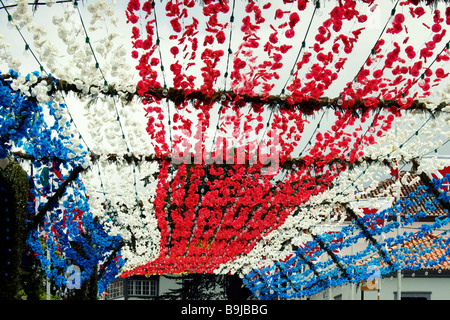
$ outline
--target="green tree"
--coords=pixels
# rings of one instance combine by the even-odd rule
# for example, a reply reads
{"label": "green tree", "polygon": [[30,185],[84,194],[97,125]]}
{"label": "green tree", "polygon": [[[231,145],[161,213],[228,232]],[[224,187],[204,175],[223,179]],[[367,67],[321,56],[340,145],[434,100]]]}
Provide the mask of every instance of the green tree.
{"label": "green tree", "polygon": [[19,164],[8,158],[9,162],[7,166],[3,169],[0,168],[0,263],[0,299],[7,300],[20,299],[19,292],[22,288],[20,275],[22,255],[25,249],[26,238],[25,223],[27,214],[26,209],[28,198],[29,183],[26,172],[21,168]]}
{"label": "green tree", "polygon": [[167,293],[158,297],[158,299],[167,300],[229,300],[233,301],[246,300],[251,296],[250,290],[242,286],[242,280],[236,275],[195,274],[186,274],[188,275],[176,276],[165,275],[165,277],[176,279],[180,287],[176,289],[172,289]]}

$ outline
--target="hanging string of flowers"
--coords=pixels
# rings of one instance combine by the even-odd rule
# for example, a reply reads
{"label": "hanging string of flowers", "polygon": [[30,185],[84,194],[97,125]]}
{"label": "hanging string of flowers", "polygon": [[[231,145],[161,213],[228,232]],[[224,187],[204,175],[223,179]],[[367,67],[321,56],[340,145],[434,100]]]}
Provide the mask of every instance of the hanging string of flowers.
{"label": "hanging string of flowers", "polygon": [[[115,262],[106,264],[100,269],[99,289],[101,293],[106,289],[106,285],[116,276],[124,262],[119,258],[120,254],[119,247],[112,242],[100,251],[100,255],[94,254],[86,245],[98,246],[98,242],[108,239],[109,235],[104,230],[102,225],[97,222],[93,224],[88,220],[93,218],[89,209],[85,214],[86,219],[82,221],[88,228],[88,237],[92,239],[92,234],[96,235],[93,242],[87,242],[78,236],[76,241],[72,241],[76,234],[80,234],[74,227],[68,228],[65,224],[68,219],[79,219],[79,215],[66,214],[69,210],[62,216],[57,201],[62,197],[73,197],[64,186],[71,179],[72,173],[68,178],[61,172],[75,168],[72,172],[83,170],[89,167],[89,159],[83,159],[87,152],[83,150],[81,140],[85,143],[80,133],[75,135],[70,130],[73,119],[70,113],[64,104],[52,101],[66,101],[59,91],[60,84],[51,74],[47,74],[42,64],[36,56],[40,55],[50,66],[54,66],[51,54],[43,53],[38,49],[32,51],[30,46],[19,30],[23,27],[22,20],[28,19],[27,7],[22,1],[15,12],[11,16],[8,11],[8,19],[13,23],[25,42],[25,51],[30,51],[41,67],[41,71],[48,75],[45,77],[36,72],[29,76],[23,77],[11,70],[9,75],[2,77],[3,83],[12,83],[10,87],[24,95],[37,106],[37,113],[33,115],[36,125],[28,130],[31,137],[26,137],[25,142],[18,140],[12,142],[18,147],[22,147],[27,157],[33,161],[31,171],[38,171],[33,178],[38,182],[31,191],[40,205],[30,203],[30,218],[35,226],[38,221],[36,232],[33,226],[32,235],[30,239],[41,263],[45,268],[47,275],[59,287],[63,285],[65,280],[64,273],[70,262],[79,266],[83,271],[82,283],[93,274],[97,272],[97,267],[109,252],[104,250],[112,250],[113,254],[109,258]],[[57,237],[48,237],[47,242],[40,247],[37,237],[49,229],[60,237],[67,236],[70,241],[63,244],[63,251]],[[48,109],[50,116],[54,118],[54,123],[51,127],[47,128],[48,119],[44,119],[41,104],[45,104]],[[30,32],[36,32],[34,39],[38,43],[39,37],[46,33],[31,23],[28,28]],[[37,217],[43,212],[49,211],[53,216],[53,220],[45,220],[43,228]],[[46,261],[44,255],[40,254],[44,248],[48,250],[53,259]],[[59,217],[64,220],[62,228],[56,232]],[[84,263],[87,255],[91,255],[88,264]],[[78,255],[73,255],[73,249],[79,249]],[[54,23],[58,25],[62,21],[53,19]],[[53,194],[55,186],[60,188]],[[55,198],[56,193],[64,192]],[[42,42],[37,45],[35,47],[41,47]],[[40,214],[33,215],[34,211]],[[95,5],[89,8],[94,9]],[[58,34],[63,35],[64,31]]]}
{"label": "hanging string of flowers", "polygon": [[[192,121],[171,128],[176,141],[177,151],[184,161],[193,150],[199,161],[192,165],[183,163],[172,169],[167,161],[163,162],[156,193],[155,213],[162,236],[160,256],[146,265],[124,275],[139,273],[183,272],[184,268],[193,272],[189,261],[201,262],[200,258],[184,259],[192,252],[201,251],[200,257],[213,255],[216,244],[222,253],[216,265],[230,261],[252,249],[255,243],[251,241],[245,246],[236,245],[231,256],[226,248],[249,233],[264,234],[274,230],[265,227],[262,217],[280,227],[290,213],[288,209],[305,203],[312,197],[328,189],[339,174],[346,170],[345,162],[353,163],[363,156],[363,147],[372,145],[390,129],[395,118],[402,116],[401,110],[412,106],[414,100],[400,100],[405,92],[388,95],[383,91],[379,94],[379,89],[396,85],[388,79],[368,80],[370,73],[365,70],[373,63],[372,59],[367,60],[356,77],[359,83],[367,85],[354,96],[347,88],[333,103],[336,120],[330,131],[317,133],[313,144],[302,158],[303,164],[288,174],[283,182],[274,185],[272,179],[278,172],[279,168],[264,176],[256,165],[251,168],[235,166],[227,167],[232,182],[238,181],[240,188],[260,188],[268,205],[261,207],[259,200],[246,197],[231,186],[227,174],[214,174],[223,167],[215,164],[226,145],[227,133],[232,136],[236,151],[231,153],[231,159],[244,159],[245,164],[251,162],[251,153],[258,150],[256,134],[263,132],[263,138],[282,166],[291,157],[307,123],[303,110],[281,107],[277,114],[266,107],[280,102],[284,106],[293,106],[297,103],[319,101],[324,92],[336,81],[347,60],[341,54],[349,55],[361,37],[364,27],[353,31],[350,37],[340,33],[344,22],[357,22],[363,26],[368,17],[362,11],[372,5],[371,1],[364,2],[368,7],[356,10],[356,1],[347,1],[334,7],[318,32],[312,49],[314,53],[304,52],[292,72],[292,84],[286,87],[292,93],[287,96],[282,93],[277,100],[268,101],[272,88],[268,80],[278,80],[283,55],[288,53],[292,46],[279,46],[279,31],[288,39],[292,38],[305,9],[313,10],[311,22],[320,3],[299,5],[298,11],[280,8],[275,11],[275,19],[280,21],[278,28],[270,25],[274,32],[265,48],[270,60],[259,63],[253,53],[260,43],[258,32],[265,23],[264,13],[274,9],[268,4],[262,5],[252,2],[246,5],[241,27],[242,42],[232,56],[231,92],[214,91],[213,87],[221,73],[216,69],[226,55],[221,48],[227,25],[231,27],[236,18],[228,3],[206,3],[201,10],[207,21],[206,35],[201,40],[195,32],[199,26],[197,19],[192,18],[193,24],[185,25],[196,8],[192,2],[169,1],[164,8],[173,30],[169,38],[181,45],[187,41],[192,43],[192,56],[203,46],[201,56],[204,66],[202,70],[203,80],[197,90],[202,93],[193,104],[198,123],[194,129]],[[168,133],[162,122],[166,116],[160,106],[160,98],[174,97],[188,71],[176,62],[170,66],[174,74],[174,89],[167,90],[159,83],[156,68],[161,62],[155,55],[162,45],[159,35],[156,14],[157,7],[153,1],[140,2],[134,0],[129,2],[127,9],[128,22],[133,26],[134,57],[138,60],[141,79],[138,85],[149,119],[147,130],[154,142],[164,141],[155,148],[158,157],[167,157],[170,148],[162,138]],[[381,38],[384,32],[394,34],[402,16],[395,16],[396,6],[413,6],[409,1],[396,4],[372,52],[379,60],[384,58]],[[218,106],[220,127],[213,128],[215,145],[211,146],[210,158],[207,150],[211,114],[216,101]],[[311,80],[303,85],[299,78],[299,70],[311,60],[316,60],[306,78]],[[236,231],[227,233],[225,248],[217,242],[217,235],[228,228],[228,224],[235,226]],[[383,113],[377,109],[382,95],[392,98],[395,104],[384,105]],[[211,207],[209,198],[217,200],[218,194],[228,209],[224,210],[219,206]],[[363,101],[364,109],[360,117],[354,114],[355,101]],[[388,68],[392,65],[391,60],[397,61],[400,53],[396,51],[386,55]],[[194,92],[194,86],[184,82],[185,99]],[[324,50],[327,41],[335,41],[332,50],[327,54]],[[176,60],[180,52],[177,46],[168,47]],[[180,101],[176,106],[178,111],[185,111],[188,104]],[[197,240],[203,230],[207,236],[212,232],[212,244],[208,238]],[[365,133],[360,125],[371,119],[369,128]],[[175,114],[169,123],[179,121],[181,115]],[[259,184],[251,185],[245,182],[253,177]],[[248,105],[247,101],[252,103],[245,118],[243,111]],[[153,89],[161,90],[161,96],[150,94]],[[145,19],[145,30],[138,28],[141,20]],[[305,40],[299,49],[299,58],[306,45]],[[260,97],[256,92],[260,85],[264,88]],[[441,56],[448,56],[444,49],[438,56],[442,64]],[[198,202],[196,206],[186,204],[188,200]],[[219,226],[212,217],[221,217]],[[418,70],[431,70],[422,64]],[[270,111],[269,118],[264,120],[265,111]],[[250,101],[256,97],[266,103]],[[209,177],[212,173],[215,177],[215,185]],[[314,171],[306,169],[314,163]],[[342,159],[338,164],[332,159]],[[208,211],[202,203],[209,204]],[[335,73],[326,67],[334,67]],[[217,182],[223,178],[222,185]],[[231,194],[227,188],[236,192]],[[339,54],[339,60],[333,60]],[[187,140],[193,136],[193,142]]]}
{"label": "hanging string of flowers", "polygon": [[[335,30],[340,30],[340,27],[342,19],[341,14],[345,16],[345,18],[350,20],[356,16],[362,24],[365,20],[364,16],[359,17],[357,12],[355,12],[355,3],[351,1],[347,1],[345,6],[336,7],[336,10],[332,10],[331,15],[333,19],[327,20],[327,23],[332,23]],[[175,17],[170,21],[173,27],[175,32],[180,32],[179,27],[180,29],[181,23],[179,22],[181,15],[183,19],[187,18],[188,13],[192,6],[191,4],[182,10],[179,8],[183,6],[182,3],[174,4],[171,2],[166,6],[166,10],[169,17]],[[216,21],[217,19],[216,13],[220,12],[227,13],[229,9],[226,4],[211,4],[205,7],[203,11],[209,17],[210,11],[215,13],[212,15]],[[129,17],[129,22],[136,24],[139,19],[135,12],[140,11],[140,4],[138,1],[130,2],[127,12]],[[145,41],[150,42],[146,44],[148,48],[142,48],[142,44],[139,42],[134,42],[134,46],[138,43],[136,49],[144,49],[144,52],[148,51],[145,56],[145,59],[141,59],[140,62],[141,64],[146,63],[147,58],[149,53],[151,55],[154,51],[154,47],[150,51],[152,41],[154,40],[152,36],[154,34],[150,32]],[[202,122],[202,128],[206,129],[209,125],[209,111],[206,110],[210,108],[211,105],[208,101],[206,108],[203,112],[204,114],[200,113],[199,118]],[[256,12],[258,23],[263,23],[264,19],[258,18],[260,15],[260,10],[256,4],[252,3],[247,6],[247,11],[250,12],[254,11]],[[147,1],[143,6],[144,10],[148,15],[154,8],[154,3]],[[244,33],[251,30],[253,35],[259,28],[258,26],[254,26],[249,24],[248,28],[242,28],[246,31]],[[148,130],[153,131],[156,127],[153,126],[154,116],[150,116],[149,121],[150,126]],[[372,98],[371,98],[364,102],[367,106],[379,103]],[[159,113],[163,110],[159,107],[155,110],[151,107],[147,110],[151,112],[154,111]],[[140,34],[139,30],[135,25],[133,28],[134,32],[134,36]],[[258,128],[264,127],[260,122],[256,128],[256,132],[258,132]],[[253,37],[251,36],[247,35],[243,38],[246,40]],[[151,65],[147,65],[145,70],[151,70]],[[365,114],[366,115],[373,109],[369,107]],[[281,146],[288,146],[283,143],[284,139],[281,139]],[[156,46],[159,46],[159,41],[160,40],[156,39]],[[264,6],[265,11],[270,8],[270,6]],[[249,22],[249,16],[245,17],[245,21]],[[177,39],[178,35],[174,35],[171,39]],[[152,97],[147,95],[147,99],[154,100]],[[147,22],[147,26],[153,22],[153,20]],[[163,115],[156,116],[161,119],[165,116]],[[160,130],[159,133],[164,134],[165,130]],[[397,19],[393,22],[398,24],[399,19]],[[154,28],[148,27],[149,31],[154,30]],[[354,41],[350,41],[350,43],[356,42],[357,40],[355,37]],[[351,52],[351,48],[345,51],[349,53]],[[280,18],[284,15],[282,13],[278,15]],[[296,22],[295,15],[294,14],[292,18]],[[367,92],[364,94],[372,94],[373,90],[371,92]],[[355,100],[351,100],[349,103],[353,104]],[[156,85],[153,87],[157,88],[161,85]],[[146,90],[141,91],[142,96]],[[383,134],[381,130],[378,134],[379,135]],[[291,25],[295,24],[294,22],[290,21]],[[180,43],[184,42],[184,37],[180,42]],[[408,105],[410,105],[412,101],[408,101]],[[387,123],[385,127],[388,128],[389,124]],[[197,104],[198,107],[201,107],[201,104]],[[397,112],[399,111],[394,109],[393,112]],[[366,138],[370,139],[371,134]],[[402,5],[406,5],[406,2],[401,4]],[[214,73],[211,69],[210,74]],[[291,112],[290,117],[294,116]],[[257,119],[262,119],[261,117],[257,117]],[[221,34],[220,31],[214,30]],[[191,129],[187,130],[192,133]],[[346,11],[342,10],[348,10],[348,15]],[[204,52],[208,52],[206,48]],[[380,47],[376,49],[381,50]],[[347,40],[343,42],[349,42]],[[363,81],[360,78],[359,81]],[[400,104],[404,106],[404,103]],[[226,110],[222,111],[226,113]],[[174,118],[174,121],[178,120]],[[161,127],[161,124],[157,125]],[[289,144],[293,146],[293,143]],[[164,149],[168,149],[165,146]],[[146,87],[149,88],[148,84]],[[250,43],[252,41],[247,41]],[[320,95],[318,97],[314,97],[317,99]],[[150,135],[156,137],[152,134]],[[143,81],[142,84],[146,81]],[[175,16],[178,14],[179,16]]]}
{"label": "hanging string of flowers", "polygon": [[[64,161],[78,163],[86,168],[88,164],[85,158],[86,153],[82,151],[79,141],[73,137],[68,121],[64,114],[65,105],[51,100],[49,96],[46,94],[48,86],[47,82],[41,82],[31,88],[30,85],[34,85],[38,81],[39,75],[37,72],[23,77],[11,70],[9,74],[13,74],[13,78],[8,80],[1,80],[2,96],[1,112],[2,130],[2,158],[6,157],[13,147],[18,148],[22,148],[26,154],[36,159],[45,158],[56,158]],[[40,103],[44,104],[53,120],[53,124],[48,127],[48,122],[44,119],[43,108]]]}
{"label": "hanging string of flowers", "polygon": [[[88,279],[113,248],[117,247],[121,236],[110,236],[107,229],[97,222],[91,214],[85,190],[80,180],[76,181],[72,193],[66,189],[61,190],[61,205],[52,202],[41,224],[37,219],[38,214],[48,203],[53,201],[54,187],[63,185],[70,177],[63,173],[77,166],[87,168],[90,160],[85,158],[86,153],[79,142],[70,131],[70,123],[64,115],[64,105],[49,100],[47,93],[47,82],[36,83],[40,75],[37,72],[23,77],[11,70],[9,71],[13,78],[1,80],[2,102],[2,128],[7,131],[2,133],[2,159],[11,152],[12,148],[22,148],[32,161],[34,186],[30,191],[34,200],[29,206],[28,224],[34,224],[27,242],[35,254],[47,276],[59,287],[66,286],[65,272],[70,265],[75,264],[82,269],[81,284]],[[104,266],[104,278],[99,279],[99,292],[103,292],[108,284],[117,274],[123,263],[119,251],[114,263],[109,266]],[[48,109],[48,113],[54,120],[52,125],[45,119],[42,104]],[[48,251],[51,259],[46,259]]]}
{"label": "hanging string of flowers", "polygon": [[[251,272],[250,265],[264,265],[264,261],[279,261],[292,254],[292,248],[297,247],[310,240],[310,235],[303,230],[311,230],[311,232],[320,234],[329,231],[334,231],[342,227],[346,218],[351,217],[342,210],[340,203],[356,203],[368,208],[379,208],[381,204],[379,199],[373,198],[362,200],[365,196],[378,191],[380,187],[379,181],[382,177],[391,176],[393,167],[402,170],[411,162],[418,172],[425,172],[432,175],[439,170],[449,166],[448,162],[435,157],[425,158],[429,155],[450,141],[448,138],[446,142],[433,145],[423,154],[419,166],[417,158],[406,159],[400,156],[401,152],[408,144],[403,147],[396,147],[401,151],[388,153],[383,159],[378,155],[373,162],[365,164],[342,173],[333,183],[336,187],[331,188],[311,198],[306,205],[299,206],[290,214],[285,223],[269,234],[265,235],[249,254],[244,257],[239,257],[235,261],[224,264],[214,271],[217,273],[234,272],[245,274]],[[379,196],[390,197],[392,196],[383,192]],[[384,162],[387,158],[390,162]]]}
{"label": "hanging string of flowers", "polygon": [[[359,217],[350,224],[339,231],[314,235],[314,240],[305,243],[288,259],[251,272],[243,278],[247,286],[259,299],[288,298],[295,298],[314,294],[330,286],[338,286],[349,282],[358,283],[369,278],[373,272],[370,266],[379,268],[381,277],[400,269],[407,270],[416,270],[424,266],[416,263],[410,264],[401,261],[419,261],[426,251],[419,251],[415,253],[403,250],[402,244],[414,238],[421,239],[450,222],[447,209],[445,215],[436,219],[434,223],[427,225],[423,225],[417,233],[405,232],[401,235],[388,237],[390,233],[400,227],[406,227],[421,218],[425,217],[441,203],[448,203],[448,195],[444,192],[439,197],[435,197],[431,189],[439,189],[442,184],[450,180],[450,174],[442,179],[434,179],[431,186],[420,186],[406,197],[397,201],[393,207]],[[366,236],[357,223],[373,227],[367,230],[371,236],[376,237],[382,234],[387,236],[383,243],[369,244],[365,249],[352,254],[345,250]],[[332,259],[324,261],[320,258],[326,251],[319,245],[319,241],[327,244],[325,249],[340,253],[337,256],[338,261],[345,266],[346,274],[351,277],[345,277]],[[407,209],[417,208],[417,204],[424,199],[429,199],[430,195],[432,199],[425,202],[425,212],[419,211],[406,213]],[[441,241],[436,241],[434,248],[447,250],[447,242],[445,238]],[[445,259],[446,252],[443,257],[438,257],[433,261],[426,261],[429,265]],[[394,218],[400,215],[400,225]],[[384,256],[375,253],[380,250],[384,252]],[[313,262],[313,268],[306,263]],[[319,276],[313,272],[319,271]]]}
{"label": "hanging string of flowers", "polygon": [[[272,278],[272,273],[284,277],[287,270],[298,264],[310,268],[312,274],[286,279],[288,286],[298,291],[297,282],[305,285],[309,293],[338,281],[347,281],[353,270],[346,269],[355,259],[340,259],[333,251],[349,245],[343,234],[325,233],[332,229],[320,226],[327,218],[339,227],[346,214],[331,217],[323,208],[310,209],[309,204],[327,204],[332,207],[354,195],[355,176],[381,160],[376,154],[386,154],[378,144],[391,137],[394,124],[416,110],[432,116],[440,129],[449,124],[439,114],[449,111],[446,95],[440,103],[430,104],[423,102],[448,76],[449,42],[445,42],[450,10],[427,10],[415,1],[396,1],[376,42],[366,47],[368,56],[351,82],[344,71],[367,34],[371,12],[377,10],[374,1],[344,0],[325,11],[320,1],[283,1],[277,9],[270,3],[249,2],[239,11],[236,1],[205,1],[201,7],[194,0],[168,1],[163,5],[150,1],[130,0],[125,11],[131,34],[130,56],[135,60],[139,79],[136,86],[125,61],[126,50],[112,42],[117,35],[108,32],[100,35],[95,31],[108,21],[114,24],[114,11],[103,1],[90,2],[91,26],[88,33],[77,2],[51,19],[76,68],[60,69],[56,45],[42,46],[44,31],[33,22],[26,1],[21,0],[9,19],[19,32],[27,24],[37,47],[33,52],[43,72],[44,64],[56,77],[35,73],[25,78],[13,71],[1,78],[5,94],[1,104],[5,131],[1,133],[1,150],[6,156],[11,150],[11,140],[34,161],[37,200],[50,199],[54,186],[65,179],[58,166],[60,160],[64,170],[97,162],[99,176],[119,177],[118,186],[107,186],[97,181],[96,172],[85,170],[82,177],[91,193],[101,186],[104,199],[90,195],[89,202],[80,181],[65,195],[64,210],[52,212],[53,223],[46,219],[42,232],[49,235],[44,243],[38,243],[38,234],[34,234],[32,241],[47,272],[58,285],[65,285],[61,272],[71,261],[79,261],[85,270],[84,279],[113,251],[110,265],[102,268],[103,286],[123,267],[122,275],[196,272],[237,273],[244,274],[269,261],[276,261],[268,275],[263,271],[258,276],[265,279],[254,286],[267,297],[265,290],[282,280]],[[65,116],[66,107],[58,95],[70,92],[91,100],[84,106],[89,118],[88,128],[96,147],[84,151],[81,141],[67,130],[73,121]],[[442,145],[441,141],[431,141],[423,153],[416,148],[399,146],[384,159],[388,165],[418,157]],[[332,259],[314,268],[306,252],[299,252],[294,263],[288,253],[294,242],[298,247],[305,244]],[[422,47],[413,47],[406,21],[417,22],[429,37]],[[332,119],[330,129],[320,121],[310,139],[306,142],[307,128],[318,109]],[[147,136],[132,117],[139,112],[132,102],[142,102]],[[329,90],[342,83],[347,83],[336,98],[323,97]],[[41,105],[47,108],[54,121],[49,127],[42,117]],[[140,169],[147,176],[139,189],[135,171]],[[43,247],[51,248],[52,260],[45,261]],[[2,55],[9,65],[16,66],[11,56]],[[23,121],[31,130],[14,129]],[[138,201],[138,190],[147,192],[145,199]],[[134,154],[136,147],[145,151],[142,158]],[[127,163],[133,165],[133,176],[126,173]],[[136,129],[125,133],[122,123]],[[101,123],[118,123],[122,130]],[[371,253],[380,252],[380,247],[374,243]],[[318,22],[318,17],[324,10],[327,18]],[[129,103],[119,111],[119,100]],[[98,244],[100,249],[98,256],[91,248]],[[76,240],[79,251],[74,250],[72,237]],[[311,230],[306,234],[297,235],[301,230]],[[24,38],[26,51],[32,51]],[[146,154],[148,144],[154,150]],[[359,237],[369,236],[360,230]],[[128,145],[125,135],[134,143]],[[333,190],[341,182],[343,188]],[[80,19],[71,19],[77,12]],[[112,63],[103,63],[112,56]],[[374,222],[364,220],[363,226]]]}
{"label": "hanging string of flowers", "polygon": [[[65,194],[65,198],[60,207],[50,213],[40,228],[32,231],[27,242],[41,263],[41,267],[56,286],[62,289],[67,286],[66,270],[73,264],[81,269],[80,280],[81,285],[97,272],[97,268],[104,269],[103,276],[98,281],[98,292],[101,293],[105,291],[108,284],[118,273],[123,264],[123,260],[120,256],[120,251],[109,265],[102,264],[109,255],[113,248],[120,247],[121,241],[120,235],[110,236],[107,229],[96,221],[90,212],[88,201],[81,181],[77,180],[73,192]],[[50,254],[48,259],[47,252]]]}

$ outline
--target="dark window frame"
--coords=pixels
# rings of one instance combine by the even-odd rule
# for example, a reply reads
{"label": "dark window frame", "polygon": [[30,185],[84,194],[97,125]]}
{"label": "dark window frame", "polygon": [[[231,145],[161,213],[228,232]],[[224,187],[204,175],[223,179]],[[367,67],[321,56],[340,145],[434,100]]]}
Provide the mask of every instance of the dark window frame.
{"label": "dark window frame", "polygon": [[[401,300],[431,300],[432,291],[402,291],[401,294]],[[397,298],[397,291],[394,291],[394,300],[398,299]]]}

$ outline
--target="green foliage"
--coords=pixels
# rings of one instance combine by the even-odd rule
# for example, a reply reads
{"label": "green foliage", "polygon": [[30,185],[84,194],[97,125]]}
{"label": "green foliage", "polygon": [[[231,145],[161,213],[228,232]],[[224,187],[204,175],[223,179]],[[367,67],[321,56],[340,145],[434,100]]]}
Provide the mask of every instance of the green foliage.
{"label": "green foliage", "polygon": [[0,192],[0,293],[0,299],[6,300],[21,299],[19,292],[21,286],[20,271],[22,254],[25,248],[26,236],[25,228],[26,208],[28,197],[29,184],[26,172],[15,162],[9,158],[9,163],[5,169],[0,169],[0,188],[3,188]]}
{"label": "green foliage", "polygon": [[46,295],[44,285],[45,273],[39,267],[38,261],[34,256],[33,252],[27,248],[24,252],[22,259],[22,265],[19,271],[21,280],[21,293],[19,296],[23,299],[24,296],[28,300],[46,300]]}
{"label": "green foliage", "polygon": [[82,284],[80,289],[75,289],[70,292],[68,299],[71,300],[96,300],[98,299],[98,295],[97,282],[98,275],[97,271],[92,274],[90,278]]}
{"label": "green foliage", "polygon": [[[237,301],[242,300],[246,300],[251,296],[251,292],[246,288],[242,286],[242,280],[236,275],[195,274],[188,274],[180,276],[174,276],[173,279],[177,279],[178,284],[181,284],[180,288],[172,289],[167,293],[158,297],[161,300],[233,300]],[[164,277],[173,278],[169,274]]]}

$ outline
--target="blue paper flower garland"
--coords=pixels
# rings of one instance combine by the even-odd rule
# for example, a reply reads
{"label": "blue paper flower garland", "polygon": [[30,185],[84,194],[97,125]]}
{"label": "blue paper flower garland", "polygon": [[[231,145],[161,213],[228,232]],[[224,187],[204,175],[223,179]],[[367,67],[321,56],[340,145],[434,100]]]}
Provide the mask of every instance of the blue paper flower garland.
{"label": "blue paper flower garland", "polygon": [[[421,258],[430,251],[425,248],[415,253],[400,245],[414,238],[421,239],[435,230],[444,226],[450,222],[449,212],[445,209],[446,215],[435,219],[434,224],[423,224],[416,233],[406,232],[395,237],[389,237],[382,244],[369,242],[366,248],[353,254],[343,254],[335,255],[339,266],[331,259],[324,261],[319,261],[320,256],[331,251],[337,252],[349,247],[368,236],[375,237],[394,231],[401,226],[406,226],[426,216],[435,209],[438,203],[449,203],[449,196],[447,192],[442,192],[437,198],[428,186],[419,186],[415,192],[411,192],[406,198],[398,200],[393,207],[376,213],[359,217],[359,221],[354,221],[349,225],[344,227],[338,232],[315,235],[314,239],[297,250],[287,261],[275,263],[264,268],[254,270],[244,277],[244,283],[258,299],[273,299],[278,298],[289,299],[313,295],[328,287],[337,286],[347,283],[358,283],[371,277],[374,269],[378,270],[381,277],[399,270],[416,270],[422,267],[420,262],[425,261],[425,265],[434,266],[446,260],[446,255],[450,253],[449,244],[450,240],[434,241],[434,248],[439,248],[444,250],[446,254],[433,261],[426,261]],[[438,190],[442,185],[450,180],[449,174],[445,178],[432,180],[433,189]],[[425,201],[425,211],[415,210],[415,214],[406,213],[407,208],[410,213],[411,208],[418,208],[417,204],[423,200],[432,198]],[[373,224],[373,228],[360,229],[358,222],[366,226]],[[376,225],[379,220],[386,220],[384,226]],[[401,217],[399,224],[395,219],[399,213]],[[387,248],[391,248],[388,253]]]}
{"label": "blue paper flower garland", "polygon": [[[13,145],[24,150],[30,156],[38,160],[56,158],[63,160],[63,162],[85,164],[86,150],[76,153],[71,149],[76,147],[82,149],[82,145],[74,146],[72,141],[73,135],[64,135],[63,132],[71,126],[69,121],[61,123],[62,115],[57,109],[64,109],[66,105],[50,101],[44,104],[52,120],[44,117],[44,110],[35,96],[36,94],[31,87],[19,88],[15,90],[12,87],[14,79],[18,78],[20,75],[13,70],[9,70],[10,77],[5,79],[0,75],[0,158],[5,158],[10,152]],[[25,77],[25,81],[29,81],[32,76],[37,78],[41,75],[37,72],[35,72]],[[48,124],[53,120],[53,124]]]}
{"label": "blue paper flower garland", "polygon": [[[71,125],[71,121],[64,121],[61,111],[67,106],[51,101],[40,104],[32,87],[23,86],[19,88],[12,82],[21,75],[10,69],[8,78],[0,77],[0,159],[6,157],[13,147],[22,148],[27,155],[31,156],[33,172],[31,178],[30,201],[27,208],[30,221],[50,198],[58,186],[67,179],[71,171],[78,166],[85,165],[86,152],[81,145],[74,145],[74,135],[67,133]],[[71,187],[66,189],[60,203],[55,203],[51,211],[38,228],[31,231],[27,242],[35,254],[47,276],[56,287],[64,288],[67,284],[66,272],[69,266],[76,265],[80,270],[80,283],[82,284],[100,269],[102,274],[98,279],[97,285],[99,294],[105,291],[107,286],[115,277],[124,263],[120,256],[121,235],[110,236],[108,230],[93,217],[90,211],[87,193],[81,180],[77,179],[71,183]],[[33,77],[39,78],[39,73],[35,72],[25,77],[26,83]]]}
{"label": "blue paper flower garland", "polygon": [[[81,271],[81,284],[90,278],[97,270],[97,266],[106,269],[102,277],[98,279],[98,290],[99,294],[105,291],[109,282],[113,280],[123,265],[123,261],[120,257],[120,250],[113,262],[107,265],[102,264],[109,256],[114,249],[121,246],[121,235],[110,236],[104,226],[97,222],[90,212],[88,199],[81,181],[77,179],[72,193],[67,193],[66,198],[58,209],[54,210],[45,221],[41,233],[36,230],[31,234],[28,242],[40,261],[42,268],[57,287],[65,287],[67,279],[64,274],[70,265],[77,265]],[[47,247],[51,258],[47,260]]]}
{"label": "blue paper flower garland", "polygon": [[[13,90],[8,82],[0,78],[0,158],[6,158],[12,146],[11,143],[14,142],[21,146],[23,140],[29,138],[29,131],[34,125],[34,120],[35,116],[39,111],[39,106],[35,103],[23,96],[20,92]],[[15,77],[18,74],[11,70],[10,71]]]}

